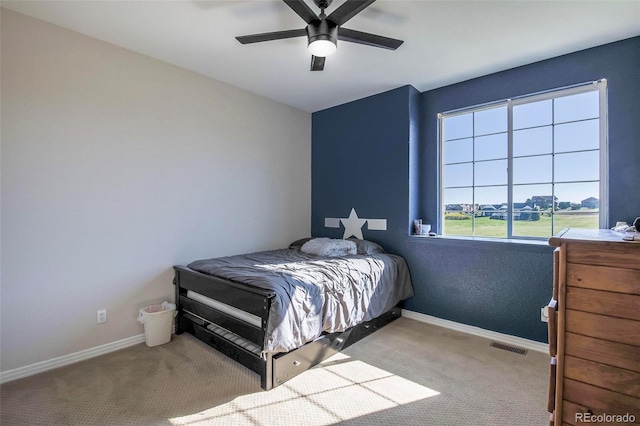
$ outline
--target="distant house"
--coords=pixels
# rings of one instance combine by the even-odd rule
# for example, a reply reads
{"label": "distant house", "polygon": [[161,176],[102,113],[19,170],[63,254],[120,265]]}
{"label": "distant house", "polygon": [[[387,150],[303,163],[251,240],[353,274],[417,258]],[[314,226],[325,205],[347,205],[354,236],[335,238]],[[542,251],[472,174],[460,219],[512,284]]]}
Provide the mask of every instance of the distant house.
{"label": "distant house", "polygon": [[486,217],[490,216],[498,210],[492,205],[483,205],[481,208],[481,215],[482,217]]}
{"label": "distant house", "polygon": [[586,199],[581,201],[581,205],[582,207],[594,209],[599,207],[599,200],[594,197],[590,197]]}
{"label": "distant house", "polygon": [[529,221],[531,217],[531,213],[533,210],[530,206],[526,206],[522,208],[515,215],[514,219],[517,220],[522,220]]}
{"label": "distant house", "polygon": [[530,206],[525,206],[514,214],[514,220],[529,221],[536,221],[540,220],[540,212],[536,209],[531,208]]}
{"label": "distant house", "polygon": [[549,195],[550,196],[534,196],[530,199],[534,205],[534,207],[536,206],[543,210],[548,208],[555,207],[558,200],[557,197]]}
{"label": "distant house", "polygon": [[502,205],[498,210],[497,212],[491,214],[491,219],[507,220],[508,216],[509,212],[508,213],[508,208],[506,205]]}
{"label": "distant house", "polygon": [[467,204],[462,204],[461,206],[463,212],[471,214],[475,212],[478,208],[478,206],[477,205]]}
{"label": "distant house", "polygon": [[[512,214],[513,220],[518,221],[535,221],[540,220],[540,211],[529,206],[525,205],[524,207],[515,209]],[[491,219],[495,219],[504,220],[508,219],[509,213],[508,208],[505,204],[496,211],[490,215]]]}
{"label": "distant house", "polygon": [[479,208],[478,205],[468,204],[448,204],[444,207],[446,212],[450,212],[454,211],[457,212],[461,211],[465,213],[469,213],[470,214],[475,212],[475,210]]}

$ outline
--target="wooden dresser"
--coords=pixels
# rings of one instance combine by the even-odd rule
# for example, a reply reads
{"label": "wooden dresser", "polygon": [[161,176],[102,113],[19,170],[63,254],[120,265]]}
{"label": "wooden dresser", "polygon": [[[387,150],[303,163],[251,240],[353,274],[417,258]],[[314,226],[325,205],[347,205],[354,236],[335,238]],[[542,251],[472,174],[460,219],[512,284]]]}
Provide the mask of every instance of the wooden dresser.
{"label": "wooden dresser", "polygon": [[550,239],[549,244],[557,248],[554,253],[554,278],[553,297],[549,305],[549,350],[551,355],[549,393],[550,425],[610,424],[640,424],[640,242],[623,242],[621,234],[606,230],[566,229]]}

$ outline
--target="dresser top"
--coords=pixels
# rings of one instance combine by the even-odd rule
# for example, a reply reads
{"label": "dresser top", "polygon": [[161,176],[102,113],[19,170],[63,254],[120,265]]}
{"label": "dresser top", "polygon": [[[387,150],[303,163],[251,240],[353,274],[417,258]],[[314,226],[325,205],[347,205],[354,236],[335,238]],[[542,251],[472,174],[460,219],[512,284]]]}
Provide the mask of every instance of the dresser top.
{"label": "dresser top", "polygon": [[640,242],[636,241],[631,242],[622,240],[624,236],[638,235],[638,233],[621,232],[617,232],[607,229],[593,229],[567,228],[561,231],[557,234],[549,239],[549,245],[556,247],[565,242],[606,243],[624,243],[640,247]]}

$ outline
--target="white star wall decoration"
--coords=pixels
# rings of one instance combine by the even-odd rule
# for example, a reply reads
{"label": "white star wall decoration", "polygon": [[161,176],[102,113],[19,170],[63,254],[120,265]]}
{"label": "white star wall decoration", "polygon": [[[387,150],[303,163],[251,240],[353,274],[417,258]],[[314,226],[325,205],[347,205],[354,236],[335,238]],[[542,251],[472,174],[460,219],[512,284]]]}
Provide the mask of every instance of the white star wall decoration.
{"label": "white star wall decoration", "polygon": [[363,239],[362,226],[367,222],[367,230],[387,230],[387,223],[386,219],[373,219],[359,218],[354,208],[352,208],[348,218],[325,218],[325,227],[336,228],[340,227],[341,222],[345,229],[343,237],[345,239],[354,236],[359,239]]}

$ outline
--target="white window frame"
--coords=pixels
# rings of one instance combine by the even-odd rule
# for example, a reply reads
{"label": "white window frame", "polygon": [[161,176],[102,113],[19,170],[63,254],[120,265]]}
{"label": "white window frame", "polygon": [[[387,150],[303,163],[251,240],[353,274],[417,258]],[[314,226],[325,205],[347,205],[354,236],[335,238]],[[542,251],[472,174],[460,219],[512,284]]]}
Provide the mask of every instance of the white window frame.
{"label": "white window frame", "polygon": [[[438,114],[439,167],[438,192],[438,203],[439,213],[438,232],[442,233],[444,229],[445,204],[443,204],[444,194],[444,119],[454,116],[478,112],[503,106],[507,106],[507,121],[508,151],[507,157],[508,167],[508,181],[507,185],[509,213],[507,221],[507,239],[538,240],[545,239],[549,237],[513,236],[513,215],[511,210],[513,205],[513,133],[513,110],[515,106],[589,92],[599,91],[599,168],[599,227],[603,229],[608,228],[608,202],[609,198],[608,183],[608,135],[607,82],[605,78],[596,81],[519,97],[450,111]],[[554,169],[552,164],[552,197],[555,197],[555,183]],[[473,237],[471,236],[445,235],[445,237]],[[553,147],[551,155],[554,162],[556,153]],[[498,237],[482,237],[498,240],[505,239]],[[552,214],[552,229],[555,214]],[[474,181],[471,188],[476,188]],[[475,199],[471,202],[475,206]]]}

